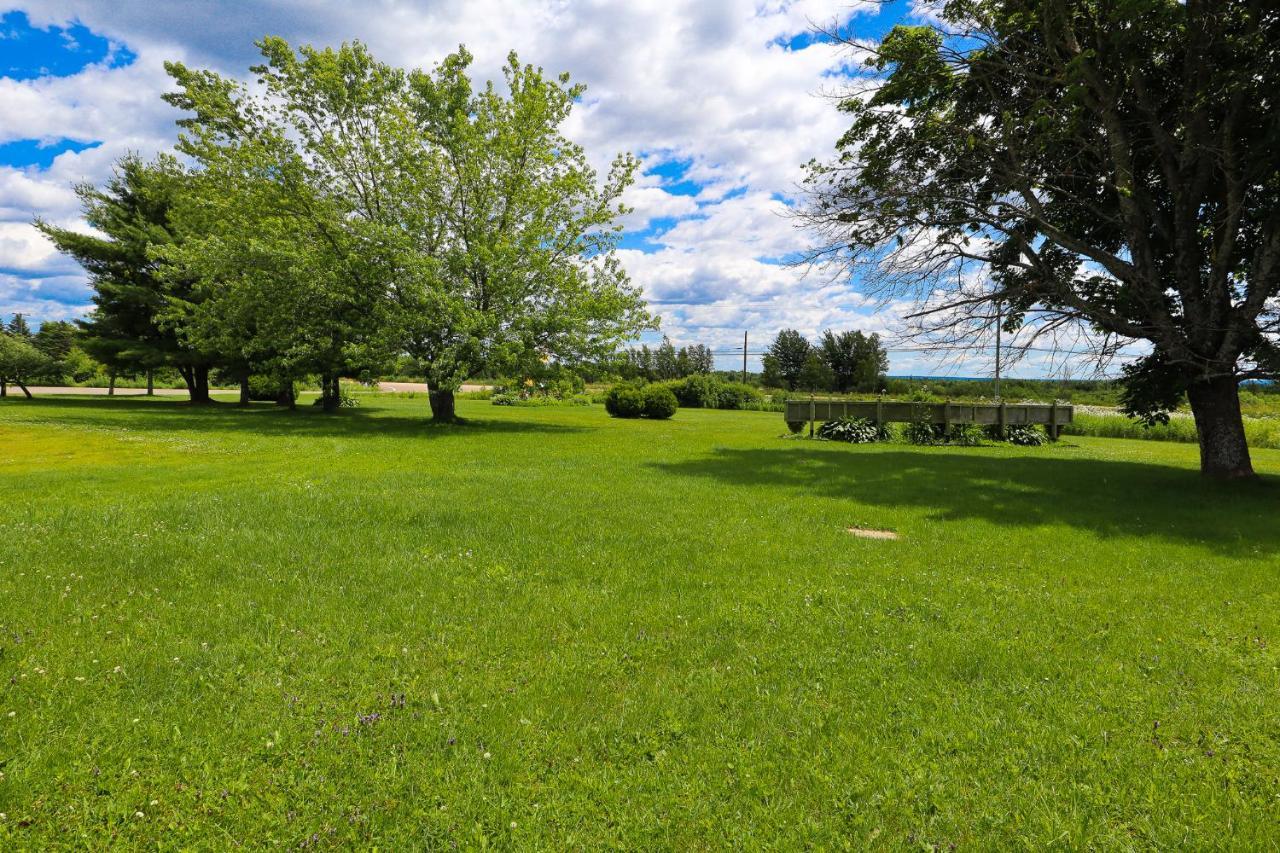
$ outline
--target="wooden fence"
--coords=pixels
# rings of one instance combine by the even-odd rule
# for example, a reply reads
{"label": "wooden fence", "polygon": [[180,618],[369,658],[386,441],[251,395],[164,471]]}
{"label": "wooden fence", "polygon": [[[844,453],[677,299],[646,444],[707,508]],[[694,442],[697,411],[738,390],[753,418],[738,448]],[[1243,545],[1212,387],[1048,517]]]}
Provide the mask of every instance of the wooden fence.
{"label": "wooden fence", "polygon": [[926,403],[882,400],[866,401],[811,399],[786,400],[784,417],[792,431],[798,431],[808,421],[811,434],[815,423],[843,419],[866,419],[878,423],[928,422],[949,428],[953,424],[972,424],[996,426],[1043,425],[1052,439],[1057,439],[1060,427],[1073,421],[1074,406],[1058,404],[954,403],[949,401],[941,403]]}

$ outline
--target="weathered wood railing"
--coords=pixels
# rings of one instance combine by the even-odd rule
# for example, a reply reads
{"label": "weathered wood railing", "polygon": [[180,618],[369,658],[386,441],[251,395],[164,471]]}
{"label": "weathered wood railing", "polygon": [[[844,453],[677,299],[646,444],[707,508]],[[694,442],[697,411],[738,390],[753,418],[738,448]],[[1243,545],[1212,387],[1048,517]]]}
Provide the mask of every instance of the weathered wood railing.
{"label": "weathered wood railing", "polygon": [[864,401],[829,400],[811,398],[786,400],[784,418],[793,431],[799,431],[807,421],[812,432],[815,423],[841,419],[866,419],[878,423],[928,422],[949,428],[953,424],[972,424],[998,426],[1043,425],[1051,438],[1057,439],[1061,427],[1072,422],[1074,410],[1072,405],[1057,404],[957,403],[953,402],[929,403],[882,400]]}

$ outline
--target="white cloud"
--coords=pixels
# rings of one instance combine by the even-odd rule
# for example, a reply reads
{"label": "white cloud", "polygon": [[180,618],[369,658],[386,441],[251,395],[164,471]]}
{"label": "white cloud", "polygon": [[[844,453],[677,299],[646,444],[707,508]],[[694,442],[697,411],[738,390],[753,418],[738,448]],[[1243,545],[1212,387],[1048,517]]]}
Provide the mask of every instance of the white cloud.
{"label": "white cloud", "polygon": [[803,250],[807,239],[784,214],[809,159],[828,157],[847,121],[821,93],[853,60],[824,43],[793,51],[784,45],[818,25],[880,10],[875,0],[527,0],[385,0],[376,4],[287,0],[238,5],[233,14],[215,4],[157,3],[152,0],[32,0],[18,4],[37,27],[78,21],[136,54],[137,60],[122,69],[92,65],[74,76],[21,81],[0,79],[0,143],[16,139],[103,141],[96,149],[60,155],[48,169],[0,169],[0,267],[33,276],[0,283],[0,314],[20,304],[66,312],[61,303],[39,291],[71,269],[28,223],[37,214],[69,224],[79,208],[69,186],[76,181],[102,182],[114,160],[129,150],[148,156],[173,144],[175,114],[159,97],[168,87],[162,61],[176,59],[242,76],[257,57],[252,40],[273,33],[296,43],[333,44],[360,38],[381,58],[405,66],[429,67],[463,42],[475,54],[478,77],[499,77],[508,49],[551,72],[568,71],[589,89],[566,128],[603,171],[616,153],[628,150],[643,158],[646,169],[673,160],[685,165],[683,179],[701,187],[697,195],[674,193],[654,174],[643,176],[624,198],[635,210],[625,220],[628,230],[643,231],[657,220],[677,222],[646,237],[653,251],[624,250],[623,259],[634,281],[645,288],[673,340],[739,346],[743,328],[751,330],[753,348],[786,326],[815,335],[825,327],[888,330],[903,311],[871,304],[844,287],[804,277],[804,271],[770,262]]}

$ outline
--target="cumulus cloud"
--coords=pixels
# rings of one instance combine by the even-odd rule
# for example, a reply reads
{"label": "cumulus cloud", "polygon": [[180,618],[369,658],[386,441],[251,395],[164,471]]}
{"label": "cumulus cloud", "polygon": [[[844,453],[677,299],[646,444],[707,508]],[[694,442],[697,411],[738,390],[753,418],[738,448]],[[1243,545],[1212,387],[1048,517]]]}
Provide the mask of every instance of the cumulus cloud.
{"label": "cumulus cloud", "polygon": [[[644,287],[674,341],[729,346],[748,328],[755,344],[790,326],[814,336],[825,327],[889,330],[902,312],[861,299],[845,284],[808,280],[803,271],[780,262],[804,249],[807,240],[786,215],[808,159],[828,157],[847,120],[820,94],[851,69],[852,56],[804,36],[817,24],[856,22],[881,10],[876,0],[658,0],[571,2],[564,0],[384,0],[375,5],[297,0],[240,4],[233,15],[216,4],[117,0],[30,0],[16,4],[38,28],[79,22],[137,57],[121,68],[108,59],[70,76],[15,80],[0,78],[0,143],[19,139],[101,141],[95,149],[61,154],[48,169],[0,168],[0,269],[10,275],[0,286],[0,314],[19,304],[40,307],[48,317],[83,309],[88,301],[83,282],[30,225],[33,215],[71,224],[78,214],[72,183],[105,180],[115,159],[130,151],[149,156],[173,145],[175,113],[158,97],[169,87],[162,62],[174,59],[244,77],[257,56],[252,41],[272,33],[296,43],[331,45],[360,38],[382,59],[404,66],[430,67],[463,42],[476,56],[476,76],[499,79],[508,50],[552,72],[567,71],[588,89],[566,128],[602,170],[622,150],[641,156],[646,173],[626,194],[626,228],[642,239],[629,239],[622,257],[634,281]],[[679,187],[651,170],[674,162],[680,165]]]}

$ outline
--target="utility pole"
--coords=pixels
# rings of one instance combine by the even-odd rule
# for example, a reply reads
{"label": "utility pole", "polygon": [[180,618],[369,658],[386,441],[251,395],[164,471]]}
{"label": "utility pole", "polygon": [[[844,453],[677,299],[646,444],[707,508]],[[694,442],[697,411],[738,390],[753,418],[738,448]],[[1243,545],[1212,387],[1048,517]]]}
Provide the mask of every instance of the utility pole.
{"label": "utility pole", "polygon": [[1001,357],[1002,335],[1002,304],[997,300],[996,337],[995,372],[995,400],[1001,400]]}
{"label": "utility pole", "polygon": [[746,385],[747,379],[747,369],[748,347],[748,332],[744,331],[743,355],[742,378],[742,383]]}

